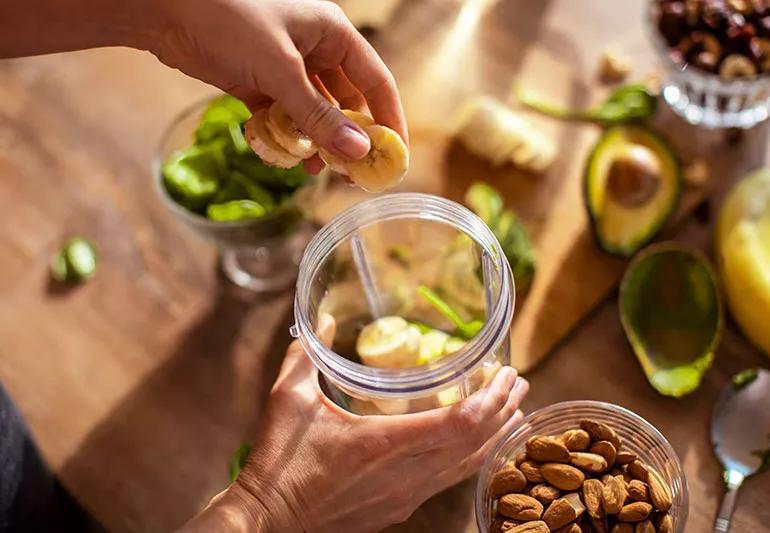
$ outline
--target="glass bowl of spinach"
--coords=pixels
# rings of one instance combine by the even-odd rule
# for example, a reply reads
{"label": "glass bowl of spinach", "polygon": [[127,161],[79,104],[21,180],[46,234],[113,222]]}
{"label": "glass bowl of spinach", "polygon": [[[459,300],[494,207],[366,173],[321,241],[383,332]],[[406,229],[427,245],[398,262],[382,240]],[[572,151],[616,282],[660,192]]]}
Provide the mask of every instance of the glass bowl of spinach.
{"label": "glass bowl of spinach", "polygon": [[325,185],[325,175],[310,176],[301,165],[288,169],[270,168],[253,152],[244,138],[242,128],[251,113],[241,101],[229,95],[221,95],[194,104],[181,113],[164,133],[154,164],[153,179],[166,206],[181,222],[203,238],[218,246],[223,270],[229,279],[238,285],[257,291],[268,292],[287,288],[294,282],[301,253],[313,232],[312,211]]}

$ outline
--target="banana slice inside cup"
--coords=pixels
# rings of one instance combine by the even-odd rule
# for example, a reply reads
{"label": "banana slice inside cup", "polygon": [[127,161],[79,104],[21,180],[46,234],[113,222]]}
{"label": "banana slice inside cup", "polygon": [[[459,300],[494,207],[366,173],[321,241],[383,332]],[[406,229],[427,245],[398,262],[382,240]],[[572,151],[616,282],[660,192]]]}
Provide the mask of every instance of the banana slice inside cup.
{"label": "banana slice inside cup", "polygon": [[417,327],[408,323],[404,318],[396,316],[389,316],[377,319],[365,327],[358,336],[356,347],[359,356],[364,364],[371,367],[397,369],[417,366],[420,353],[421,332]]}

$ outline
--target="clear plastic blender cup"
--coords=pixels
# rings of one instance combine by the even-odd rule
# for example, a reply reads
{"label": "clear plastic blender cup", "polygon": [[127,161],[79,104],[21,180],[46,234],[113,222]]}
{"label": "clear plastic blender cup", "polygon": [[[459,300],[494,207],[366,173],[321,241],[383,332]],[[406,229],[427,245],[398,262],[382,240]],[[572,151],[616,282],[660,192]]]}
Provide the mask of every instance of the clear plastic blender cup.
{"label": "clear plastic blender cup", "polygon": [[[501,366],[509,363],[510,327],[515,301],[514,283],[509,265],[497,240],[482,220],[463,206],[443,198],[424,194],[404,193],[377,197],[344,211],[318,232],[307,247],[300,265],[295,302],[295,326],[291,329],[323,376],[322,384],[328,396],[341,407],[358,414],[399,414],[422,411],[455,403],[486,385]],[[378,318],[398,316],[421,330],[420,363],[403,368],[384,368],[365,365],[357,353],[357,342],[363,328]],[[465,322],[483,326],[472,336],[457,337],[458,328],[425,297],[426,292],[437,295]],[[320,316],[328,313],[335,319],[336,332],[332,347],[324,346],[314,332]],[[453,338],[456,344],[441,357],[423,357],[432,346],[425,333],[439,330],[431,335],[444,340]]]}

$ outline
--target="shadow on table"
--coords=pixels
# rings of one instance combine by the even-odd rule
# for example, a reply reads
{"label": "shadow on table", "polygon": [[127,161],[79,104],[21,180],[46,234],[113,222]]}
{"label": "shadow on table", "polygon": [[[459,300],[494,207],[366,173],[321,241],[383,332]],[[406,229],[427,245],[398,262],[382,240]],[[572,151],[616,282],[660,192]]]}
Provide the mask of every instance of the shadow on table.
{"label": "shadow on table", "polygon": [[[88,436],[59,472],[70,490],[89,505],[89,511],[110,528],[147,531],[166,530],[176,527],[200,509],[210,497],[226,485],[229,455],[253,433],[270,386],[275,379],[289,341],[287,330],[292,321],[290,299],[284,295],[268,299],[248,297],[231,285],[223,284],[208,310],[182,335],[178,345],[164,363],[139,384]],[[265,344],[264,317],[269,312],[282,313],[280,323]],[[163,523],[153,523],[159,517],[164,517]]]}

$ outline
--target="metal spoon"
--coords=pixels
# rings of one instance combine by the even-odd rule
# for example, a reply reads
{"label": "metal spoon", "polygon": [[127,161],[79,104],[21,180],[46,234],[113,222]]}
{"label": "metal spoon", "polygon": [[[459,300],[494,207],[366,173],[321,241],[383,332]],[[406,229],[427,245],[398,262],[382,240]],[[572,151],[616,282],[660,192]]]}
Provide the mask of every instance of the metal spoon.
{"label": "metal spoon", "polygon": [[770,452],[770,371],[762,369],[744,371],[735,375],[731,381],[722,391],[717,401],[712,415],[711,438],[715,453],[725,468],[724,477],[727,486],[727,490],[714,526],[714,533],[725,533],[729,531],[731,518],[737,499],[738,490],[745,478],[759,471]]}

